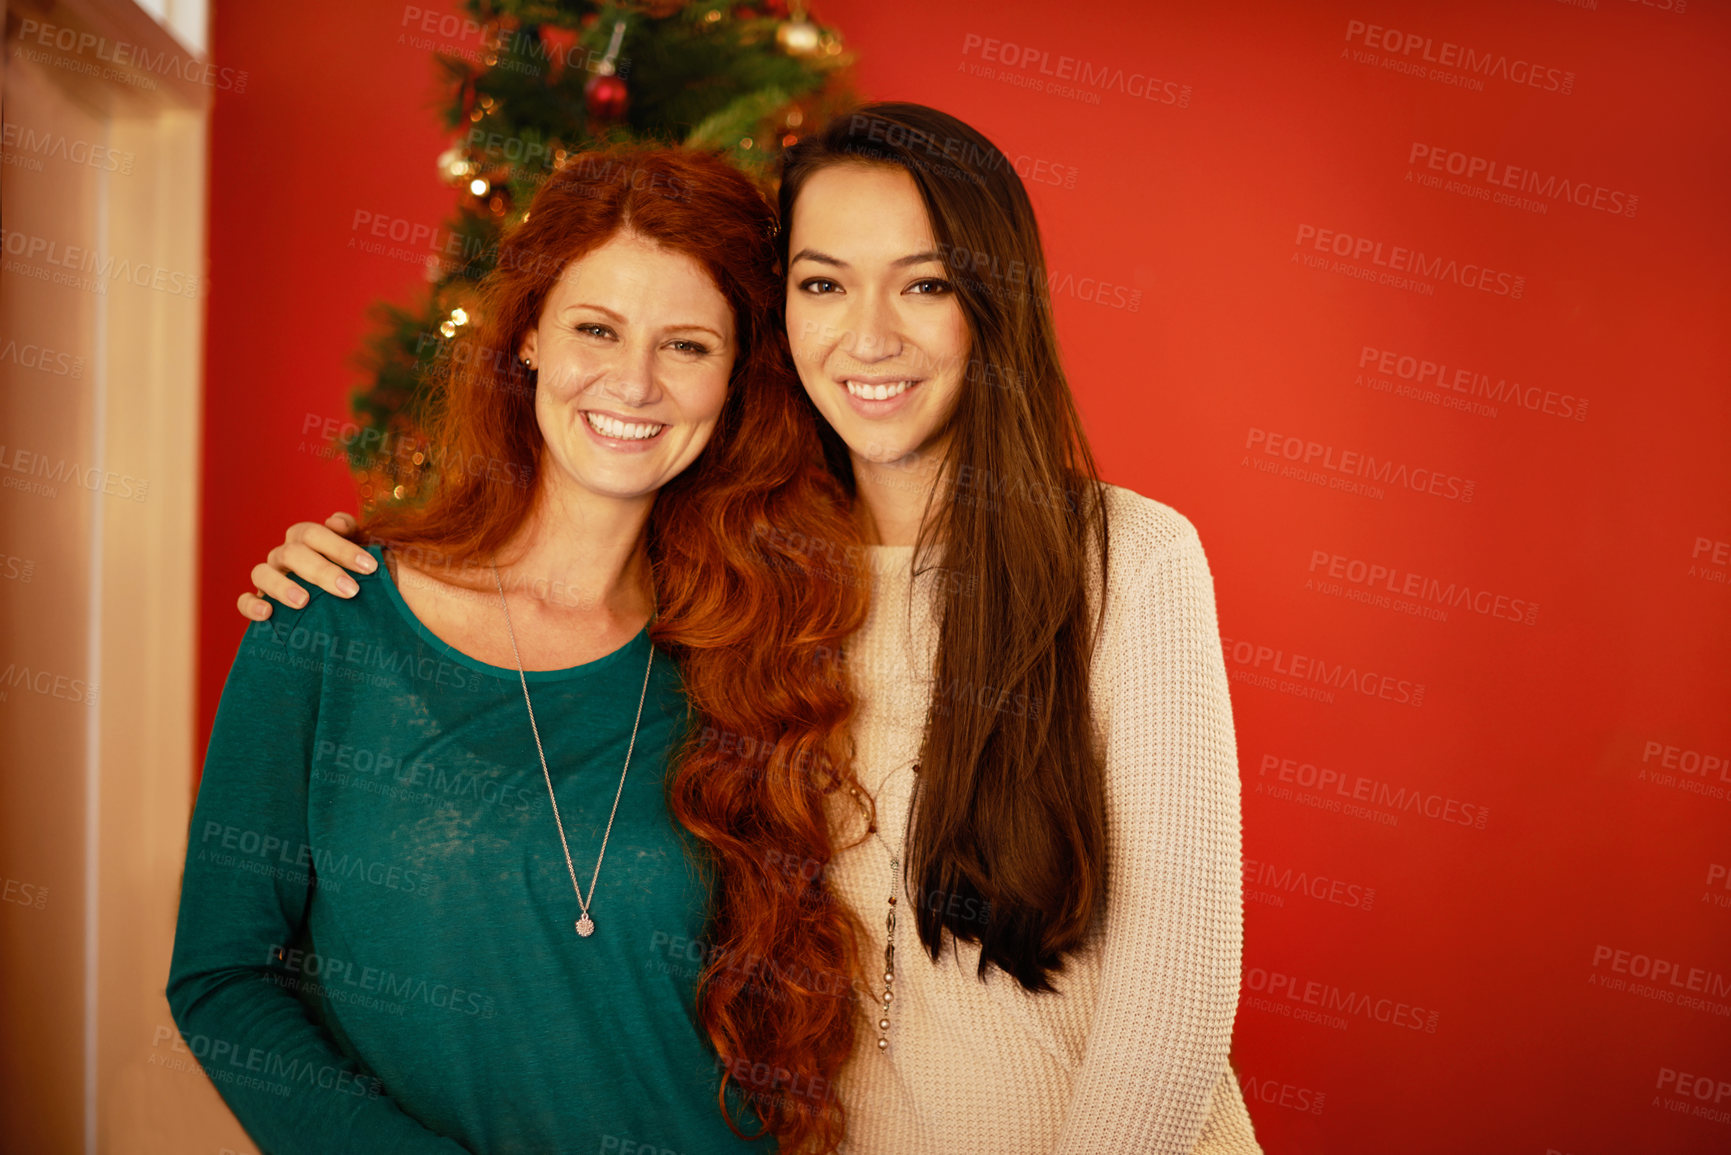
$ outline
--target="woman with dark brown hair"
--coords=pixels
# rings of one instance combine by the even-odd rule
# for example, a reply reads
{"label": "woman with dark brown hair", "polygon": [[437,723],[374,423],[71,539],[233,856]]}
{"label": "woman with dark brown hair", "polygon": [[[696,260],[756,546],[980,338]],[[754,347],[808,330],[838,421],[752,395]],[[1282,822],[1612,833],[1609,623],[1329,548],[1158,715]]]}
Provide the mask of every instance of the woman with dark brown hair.
{"label": "woman with dark brown hair", "polygon": [[[831,536],[772,526],[762,548],[800,554],[835,586],[871,585],[871,616],[845,643],[812,656],[846,674],[859,699],[849,789],[826,794],[835,858],[808,860],[866,930],[868,1026],[839,1082],[850,1152],[920,1155],[956,1151],[1245,1155],[1260,1151],[1229,1058],[1239,984],[1242,937],[1239,786],[1230,704],[1209,569],[1194,527],[1174,509],[1099,480],[1060,360],[1040,234],[1025,190],[1002,151],[958,119],[915,104],[870,104],[788,151],[780,191],[787,330],[798,374],[818,414],[829,468],[846,493],[852,522]],[[331,531],[301,523],[253,577],[270,586],[284,565],[329,584],[348,549]],[[781,675],[796,682],[807,670],[790,655]]]}
{"label": "woman with dark brown hair", "polygon": [[[746,177],[716,158],[682,150],[623,148],[587,154],[546,182],[485,280],[476,333],[453,352],[432,438],[437,484],[426,503],[383,510],[366,524],[365,573],[346,599],[288,582],[272,621],[250,626],[223,691],[192,824],[168,996],[182,1035],[263,1152],[714,1152],[742,1148],[735,1125],[762,1127],[788,1150],[833,1150],[842,1126],[827,1085],[853,1042],[852,992],[810,978],[853,974],[851,924],[818,883],[766,867],[765,846],[794,862],[829,859],[822,766],[845,766],[846,682],[816,659],[860,625],[865,591],[816,580],[810,558],[763,544],[766,527],[816,538],[850,532],[782,343],[771,208]],[[764,753],[745,762],[721,735],[748,736]],[[692,994],[703,968],[713,971],[701,1021]]]}
{"label": "woman with dark brown hair", "polygon": [[859,803],[831,799],[838,853],[829,880],[871,935],[865,957],[886,959],[872,1026],[842,1085],[852,1151],[1253,1153],[1259,1150],[1228,1056],[1238,995],[1242,930],[1239,792],[1233,725],[1210,574],[1194,527],[1172,508],[1099,480],[1060,360],[1038,227],[1026,191],[1003,152],[957,118],[916,104],[875,104],[860,109],[788,151],[780,189],[788,332],[800,378],[824,421],[825,450],[868,542],[873,579],[872,614],[844,651],[860,709],[852,725]]}

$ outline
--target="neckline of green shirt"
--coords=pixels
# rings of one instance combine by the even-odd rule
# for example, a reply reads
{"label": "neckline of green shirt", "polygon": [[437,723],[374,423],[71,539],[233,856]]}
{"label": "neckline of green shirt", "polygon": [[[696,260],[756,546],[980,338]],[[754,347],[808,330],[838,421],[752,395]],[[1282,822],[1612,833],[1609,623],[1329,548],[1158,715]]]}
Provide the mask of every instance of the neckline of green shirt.
{"label": "neckline of green shirt", "polygon": [[[517,681],[518,669],[496,666],[479,660],[450,645],[430,630],[406,603],[386,564],[384,545],[374,543],[365,548],[374,557],[378,567],[373,574],[358,577],[361,584],[374,579],[383,588],[389,601],[414,634],[442,657],[480,673],[506,680]],[[648,662],[649,633],[646,625],[622,646],[592,661],[575,666],[549,670],[527,670],[522,673],[530,683],[559,681],[614,673],[617,666],[623,671],[629,664],[644,665]],[[504,632],[505,622],[502,613],[499,618],[499,629]]]}

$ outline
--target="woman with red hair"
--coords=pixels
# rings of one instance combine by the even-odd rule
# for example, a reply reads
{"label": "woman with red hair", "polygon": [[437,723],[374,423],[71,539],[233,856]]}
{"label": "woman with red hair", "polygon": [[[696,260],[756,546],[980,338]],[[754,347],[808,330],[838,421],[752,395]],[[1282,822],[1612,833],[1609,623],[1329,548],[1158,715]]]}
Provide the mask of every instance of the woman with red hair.
{"label": "woman with red hair", "polygon": [[[264,1152],[726,1151],[741,1145],[736,1120],[760,1126],[789,1150],[834,1149],[842,1126],[827,1084],[853,1044],[852,925],[812,873],[783,867],[830,858],[823,794],[839,786],[851,700],[841,675],[817,660],[861,625],[866,591],[814,578],[815,561],[774,541],[846,540],[851,530],[786,354],[773,261],[774,213],[749,180],[718,159],[682,150],[624,147],[586,154],[547,181],[486,279],[477,330],[453,349],[431,438],[437,479],[429,501],[374,516],[353,599],[292,583],[271,621],[250,625],[223,692],[193,818],[168,995],[183,1037]],[[692,995],[701,971],[709,971],[701,1028]]]}

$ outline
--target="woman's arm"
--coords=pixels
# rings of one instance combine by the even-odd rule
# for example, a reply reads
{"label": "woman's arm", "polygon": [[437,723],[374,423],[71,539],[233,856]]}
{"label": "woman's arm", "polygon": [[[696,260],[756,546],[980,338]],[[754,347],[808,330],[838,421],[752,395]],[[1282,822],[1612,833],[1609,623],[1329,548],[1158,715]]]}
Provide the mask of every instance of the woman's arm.
{"label": "woman's arm", "polygon": [[322,684],[317,648],[291,642],[331,631],[327,603],[303,590],[306,610],[284,609],[277,622],[249,625],[221,697],[191,825],[167,996],[184,1041],[261,1151],[278,1155],[313,1152],[364,1155],[466,1155],[466,1148],[429,1130],[398,1108],[374,1077],[342,1052],[293,991],[305,975],[284,963],[317,886],[308,839],[307,794]]}
{"label": "woman's arm", "polygon": [[1106,778],[1109,861],[1100,982],[1092,1025],[1057,1148],[1064,1155],[1111,1151],[1191,1155],[1192,1151],[1259,1153],[1228,1062],[1240,980],[1242,929],[1240,794],[1228,684],[1217,626],[1211,575],[1193,526],[1169,510],[1113,524],[1113,548],[1146,559],[1132,585],[1115,592],[1118,616],[1096,698],[1107,710]]}
{"label": "woman's arm", "polygon": [[346,598],[359,592],[356,583],[344,573],[343,566],[361,573],[371,573],[376,566],[372,557],[349,539],[359,525],[351,515],[341,512],[331,515],[322,526],[307,521],[294,524],[285,535],[284,543],[270,552],[265,563],[257,564],[250,573],[257,591],[241,593],[236,604],[242,616],[261,621],[273,616],[268,597],[298,609],[307,603],[307,592],[289,574],[294,574],[332,594]]}

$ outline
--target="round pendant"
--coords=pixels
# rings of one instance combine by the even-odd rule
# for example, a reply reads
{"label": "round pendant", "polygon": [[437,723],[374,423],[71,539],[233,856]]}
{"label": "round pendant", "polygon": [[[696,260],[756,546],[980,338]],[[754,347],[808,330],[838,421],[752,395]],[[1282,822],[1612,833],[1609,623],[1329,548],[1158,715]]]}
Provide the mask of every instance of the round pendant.
{"label": "round pendant", "polygon": [[594,931],[594,924],[586,912],[575,924],[575,928],[578,935],[582,937],[588,937],[592,935]]}

